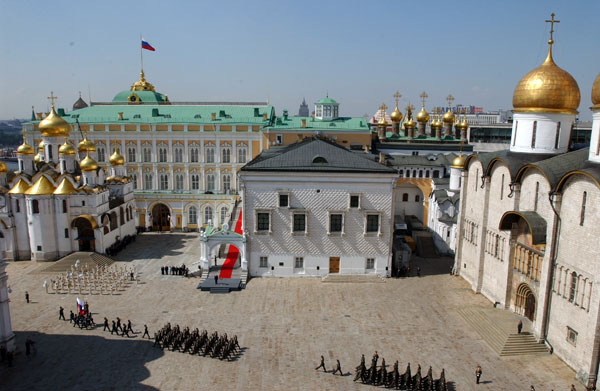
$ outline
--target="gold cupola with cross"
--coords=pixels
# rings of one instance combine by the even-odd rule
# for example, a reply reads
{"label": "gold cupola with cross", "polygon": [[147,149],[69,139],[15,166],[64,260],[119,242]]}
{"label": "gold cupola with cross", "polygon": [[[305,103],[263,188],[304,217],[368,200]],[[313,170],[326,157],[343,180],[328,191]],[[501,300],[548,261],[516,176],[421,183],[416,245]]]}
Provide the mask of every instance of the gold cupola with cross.
{"label": "gold cupola with cross", "polygon": [[403,116],[398,107],[398,101],[401,96],[402,96],[398,91],[392,96],[395,98],[395,102],[396,102],[395,108],[391,114],[390,113],[390,118],[393,124],[394,123],[400,123],[402,119]]}
{"label": "gold cupola with cross", "polygon": [[57,97],[54,96],[52,91],[51,96],[47,98],[51,100],[51,108],[50,112],[47,117],[40,121],[38,126],[41,133],[42,137],[68,137],[71,128],[69,124],[62,118],[56,113],[54,101]]}

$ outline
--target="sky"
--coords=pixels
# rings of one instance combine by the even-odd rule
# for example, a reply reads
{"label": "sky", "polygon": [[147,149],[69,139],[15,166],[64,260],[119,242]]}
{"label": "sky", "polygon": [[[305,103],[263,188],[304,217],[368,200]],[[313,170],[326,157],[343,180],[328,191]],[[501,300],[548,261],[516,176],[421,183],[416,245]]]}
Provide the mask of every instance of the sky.
{"label": "sky", "polygon": [[244,0],[236,1],[60,1],[0,0],[0,119],[29,118],[32,105],[38,111],[48,110],[50,90],[58,97],[57,106],[70,109],[80,90],[85,101],[108,101],[138,79],[140,67],[140,35],[156,48],[155,52],[144,51],[144,69],[147,80],[172,101],[270,101],[279,116],[284,108],[295,114],[304,97],[312,111],[314,102],[328,94],[340,103],[340,114],[346,116],[372,115],[383,102],[393,109],[395,90],[401,93],[401,110],[410,102],[419,107],[421,91],[428,94],[427,108],[444,105],[446,95],[453,94],[456,104],[482,106],[485,110],[512,109],[512,93],[519,79],[542,62],[546,54],[550,27],[545,21],[553,11],[556,15],[554,57],[556,63],[575,78],[581,91],[580,120],[591,120],[591,86],[600,69],[597,22],[600,15],[600,0],[560,1],[495,1],[483,0],[461,1],[327,1]]}

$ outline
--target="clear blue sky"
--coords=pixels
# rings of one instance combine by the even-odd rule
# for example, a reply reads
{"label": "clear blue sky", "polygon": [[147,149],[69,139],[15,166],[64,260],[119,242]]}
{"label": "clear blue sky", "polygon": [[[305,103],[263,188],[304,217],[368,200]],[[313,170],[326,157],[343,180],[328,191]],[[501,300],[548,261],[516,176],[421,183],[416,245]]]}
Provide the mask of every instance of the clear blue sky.
{"label": "clear blue sky", "polygon": [[462,1],[273,1],[50,1],[0,0],[0,119],[29,117],[32,104],[38,112],[47,109],[50,90],[59,97],[58,105],[70,108],[80,90],[88,101],[88,84],[94,101],[110,101],[117,92],[127,89],[139,77],[139,34],[156,48],[156,52],[144,51],[144,69],[148,80],[173,101],[270,100],[280,114],[285,107],[295,114],[304,96],[309,105],[326,94],[340,102],[341,115],[372,114],[382,102],[393,106],[393,92],[400,90],[403,106],[410,100],[418,106],[420,92],[429,93],[428,107],[444,104],[444,98],[451,92],[456,98],[455,103],[477,105],[489,110],[510,109],[514,86],[523,75],[541,63],[546,53],[549,27],[544,21],[553,11],[561,22],[556,27],[554,57],[558,65],[573,75],[581,90],[580,119],[589,120],[590,93],[592,82],[600,70],[599,31],[600,1],[490,1],[484,0]]}

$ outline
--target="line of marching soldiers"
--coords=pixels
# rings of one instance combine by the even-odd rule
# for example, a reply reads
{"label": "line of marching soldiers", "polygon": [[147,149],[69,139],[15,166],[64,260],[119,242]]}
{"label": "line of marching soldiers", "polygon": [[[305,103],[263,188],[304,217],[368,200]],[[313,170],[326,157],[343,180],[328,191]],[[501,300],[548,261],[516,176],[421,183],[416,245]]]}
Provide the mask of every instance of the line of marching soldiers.
{"label": "line of marching soldiers", "polygon": [[376,351],[369,368],[366,367],[364,354],[362,355],[361,362],[356,368],[354,381],[360,380],[363,384],[368,384],[403,390],[418,391],[447,391],[447,384],[445,378],[445,371],[443,368],[439,379],[433,379],[432,370],[431,365],[425,377],[421,373],[421,368],[420,364],[414,377],[411,372],[410,363],[408,363],[406,370],[403,374],[399,374],[398,361],[395,362],[392,369],[388,372],[384,357],[380,366],[377,365],[379,357]]}
{"label": "line of marching soldiers", "polygon": [[191,354],[200,354],[214,358],[232,360],[241,350],[236,335],[229,339],[226,333],[220,336],[216,331],[209,335],[207,329],[200,332],[197,327],[191,332],[188,326],[181,330],[178,324],[172,327],[169,322],[164,327],[154,334],[154,346],[159,346],[161,349],[168,348],[173,351],[177,350],[183,352],[187,352]]}

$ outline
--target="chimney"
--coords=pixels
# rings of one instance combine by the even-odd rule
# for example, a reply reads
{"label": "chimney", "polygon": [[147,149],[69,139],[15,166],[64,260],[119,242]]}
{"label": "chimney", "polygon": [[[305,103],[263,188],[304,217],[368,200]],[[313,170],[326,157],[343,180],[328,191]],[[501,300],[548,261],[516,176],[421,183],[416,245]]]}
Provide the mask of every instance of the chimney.
{"label": "chimney", "polygon": [[118,112],[118,120],[123,120],[123,112]]}
{"label": "chimney", "polygon": [[263,113],[262,117],[264,122],[265,121],[267,120],[267,113]]}
{"label": "chimney", "polygon": [[211,120],[214,121],[216,120],[216,113],[211,113]]}
{"label": "chimney", "polygon": [[284,120],[286,120],[287,122],[288,118],[288,110],[286,109],[283,110],[283,114]]}
{"label": "chimney", "polygon": [[301,122],[301,126],[302,128],[306,128],[306,119],[302,119]]}
{"label": "chimney", "polygon": [[65,115],[65,111],[64,108],[58,108],[57,110],[57,114],[62,117],[63,116]]}
{"label": "chimney", "polygon": [[379,153],[379,160],[378,160],[380,164],[385,164],[385,154],[383,153]]}

